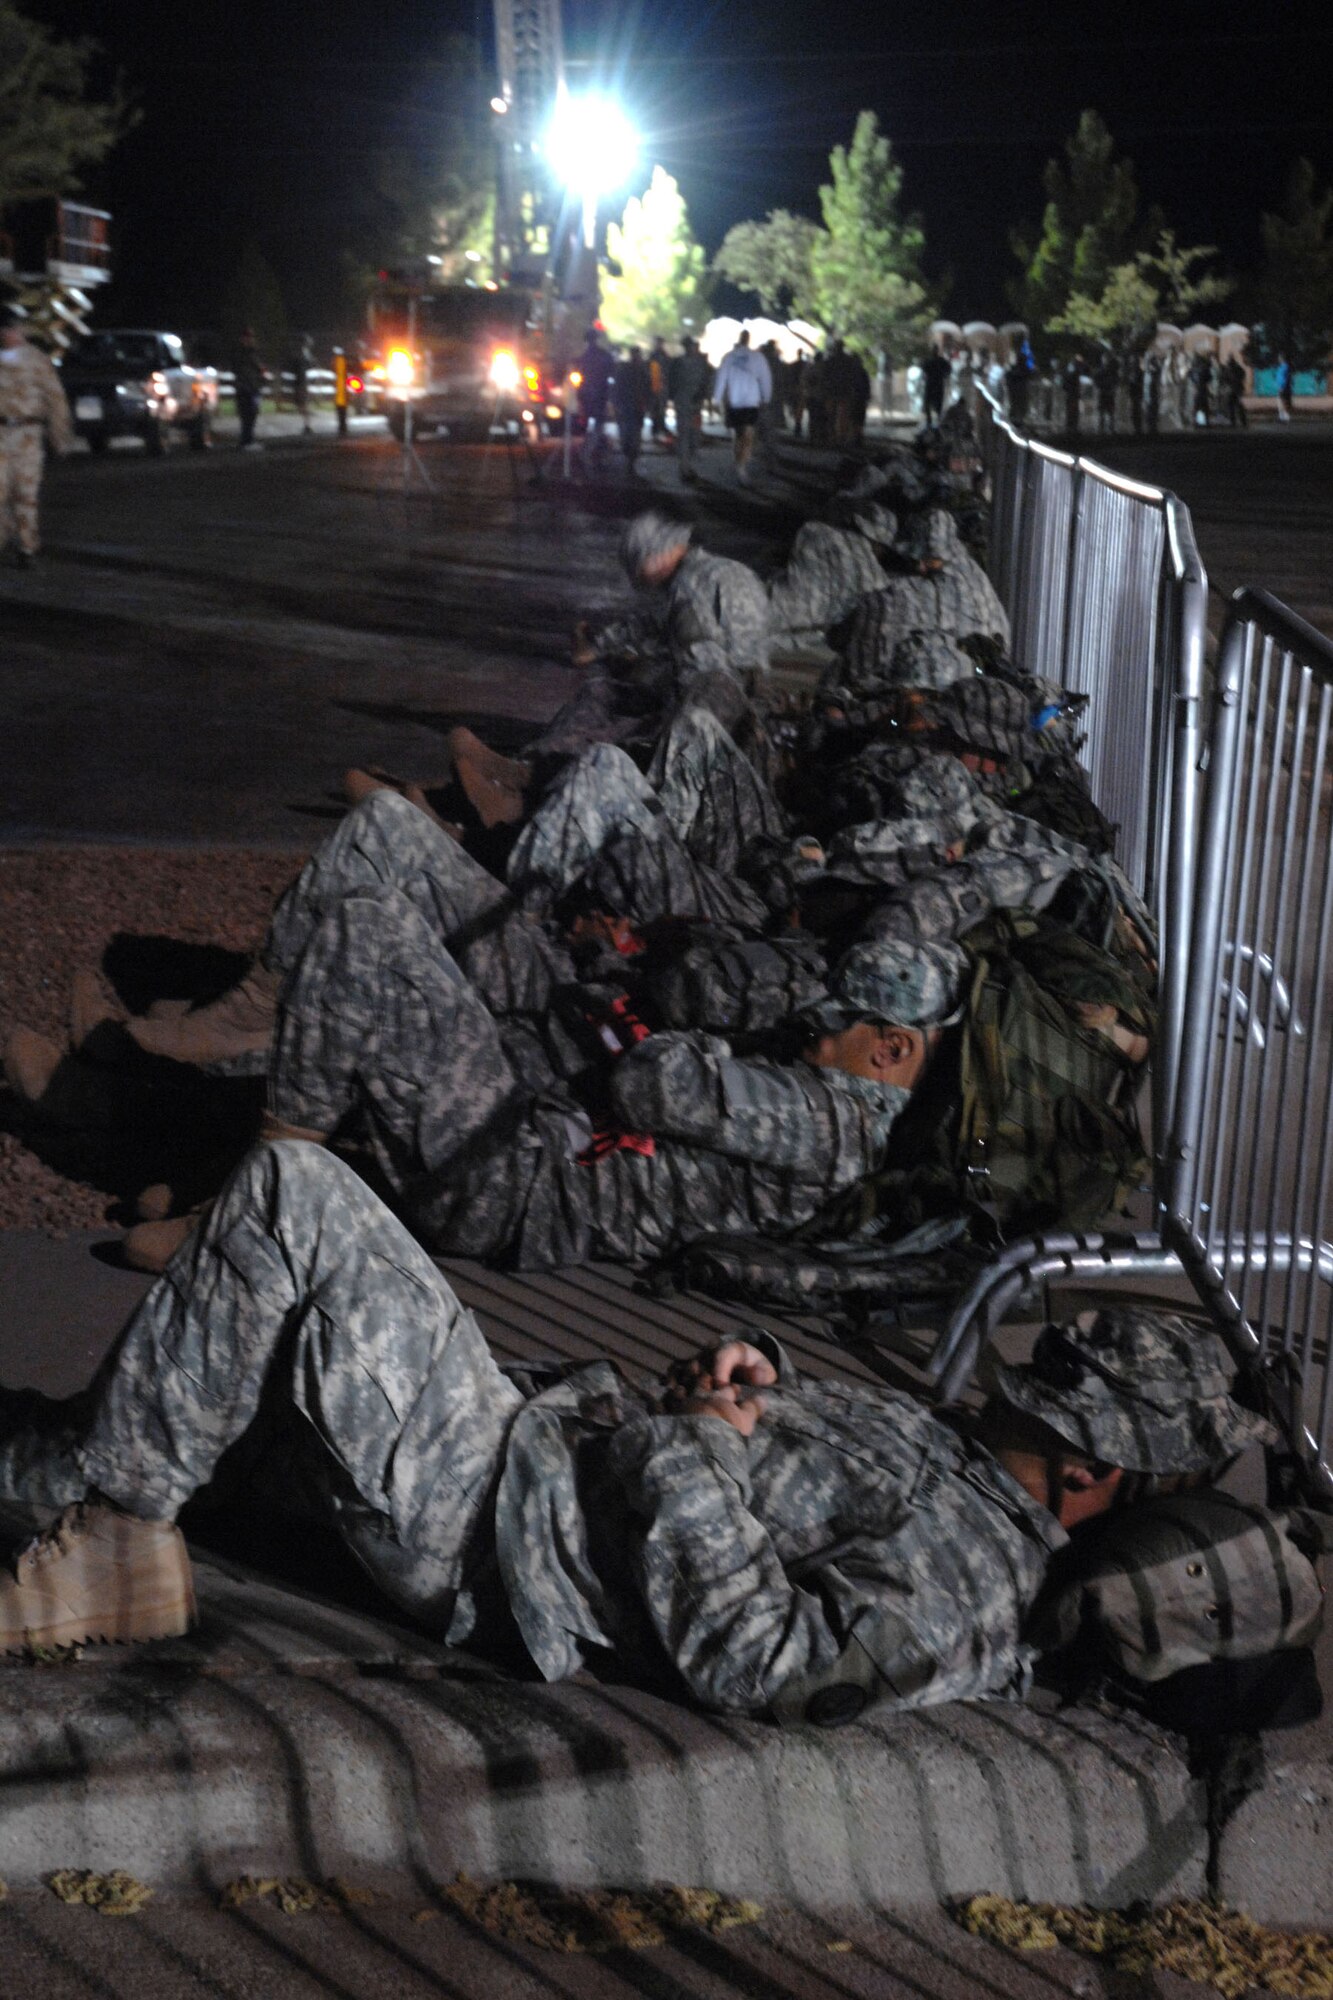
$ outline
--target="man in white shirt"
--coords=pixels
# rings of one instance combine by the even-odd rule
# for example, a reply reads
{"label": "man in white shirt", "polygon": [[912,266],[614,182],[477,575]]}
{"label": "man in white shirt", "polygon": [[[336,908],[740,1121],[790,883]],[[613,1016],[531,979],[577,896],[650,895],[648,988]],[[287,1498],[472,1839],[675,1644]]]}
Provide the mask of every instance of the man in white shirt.
{"label": "man in white shirt", "polygon": [[760,411],[772,398],[773,389],[771,372],[766,358],[751,348],[749,330],[741,330],[736,347],[725,357],[717,372],[712,399],[722,407],[725,421],[733,433],[734,457],[740,482],[746,485]]}

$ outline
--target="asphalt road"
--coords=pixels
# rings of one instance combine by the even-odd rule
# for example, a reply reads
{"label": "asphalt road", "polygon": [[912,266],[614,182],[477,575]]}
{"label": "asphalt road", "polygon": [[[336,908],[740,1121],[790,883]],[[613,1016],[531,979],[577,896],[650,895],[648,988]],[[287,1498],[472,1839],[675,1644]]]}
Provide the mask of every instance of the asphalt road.
{"label": "asphalt road", "polygon": [[1267,589],[1333,639],[1333,422],[1313,420],[1288,426],[1264,424],[1245,432],[1213,431],[1165,434],[1155,439],[1084,437],[1078,441],[1084,453],[1130,476],[1174,491],[1189,507],[1213,594],[1213,626],[1219,629],[1227,597],[1242,583]]}
{"label": "asphalt road", "polygon": [[[373,760],[427,778],[441,769],[441,733],[463,719],[503,743],[522,740],[577,684],[568,663],[569,630],[578,611],[624,594],[614,550],[624,519],[655,496],[615,468],[598,484],[536,486],[521,450],[427,444],[420,455],[435,490],[404,480],[402,456],[386,437],[280,443],[261,453],[173,451],[159,462],[130,447],[98,461],[80,453],[51,471],[44,510],[45,555],[33,572],[0,566],[0,635],[5,726],[0,744],[0,844],[203,841],[303,849],[321,834],[344,766]],[[723,526],[709,540],[752,556],[763,544],[752,533]]]}

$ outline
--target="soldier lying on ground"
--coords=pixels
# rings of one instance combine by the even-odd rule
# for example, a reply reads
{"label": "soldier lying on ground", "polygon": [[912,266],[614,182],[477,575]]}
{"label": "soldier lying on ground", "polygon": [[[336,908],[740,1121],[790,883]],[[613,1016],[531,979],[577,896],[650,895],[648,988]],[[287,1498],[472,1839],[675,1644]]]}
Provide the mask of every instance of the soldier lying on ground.
{"label": "soldier lying on ground", "polygon": [[486,1649],[515,1629],[532,1664],[550,1681],[583,1669],[636,1677],[724,1712],[837,1722],[879,1699],[901,1707],[1024,1690],[1033,1658],[1022,1631],[1054,1550],[1114,1504],[1129,1474],[1210,1474],[1269,1428],[1228,1397],[1216,1341],[1177,1322],[1118,1312],[1045,1336],[1030,1369],[1008,1369],[974,1431],[941,1421],[892,1389],[803,1382],[768,1336],[728,1344],[652,1391],[630,1384],[611,1363],[595,1362],[528,1397],[495,1366],[475,1321],[404,1228],[346,1167],[311,1145],[257,1147],[132,1318],[79,1423],[55,1406],[44,1423],[12,1425],[0,1448],[0,1496],[69,1509],[0,1582],[0,1648],[163,1637],[187,1630],[193,1614],[192,1572],[174,1517],[239,1445],[247,1491],[281,1512],[303,1491],[391,1600],[440,1637]]}
{"label": "soldier lying on ground", "polygon": [[[179,1022],[130,1023],[132,1038],[150,1052],[233,1057],[269,1046],[269,1110],[274,1133],[324,1139],[355,1126],[412,1226],[431,1246],[534,1268],[605,1258],[641,1261],[720,1228],[784,1235],[881,1162],[892,1125],[926,1067],[938,1028],[956,1013],[966,963],[951,947],[866,946],[840,966],[830,989],[843,1026],[810,1036],[804,1061],[739,1060],[722,1038],[698,1033],[657,1034],[620,1056],[608,1081],[609,1129],[600,1133],[550,1057],[551,989],[561,973],[558,948],[460,847],[396,794],[380,792],[352,811],[279,902],[260,964],[235,993]],[[12,1084],[40,1108],[61,1064],[20,1034],[11,1035],[5,1062]],[[135,1233],[135,1251],[162,1259],[189,1221]]]}

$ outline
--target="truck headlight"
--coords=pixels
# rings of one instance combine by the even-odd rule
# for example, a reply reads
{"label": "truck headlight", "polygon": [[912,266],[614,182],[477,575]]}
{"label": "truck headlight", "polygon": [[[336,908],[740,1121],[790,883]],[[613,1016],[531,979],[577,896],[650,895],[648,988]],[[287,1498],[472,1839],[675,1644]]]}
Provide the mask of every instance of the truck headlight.
{"label": "truck headlight", "polygon": [[407,349],[395,348],[388,355],[384,370],[386,380],[392,389],[405,391],[411,387],[415,378],[415,365],[411,354]]}
{"label": "truck headlight", "polygon": [[521,372],[515,355],[507,350],[499,350],[493,355],[490,367],[490,379],[495,388],[503,393],[516,393],[521,383]]}

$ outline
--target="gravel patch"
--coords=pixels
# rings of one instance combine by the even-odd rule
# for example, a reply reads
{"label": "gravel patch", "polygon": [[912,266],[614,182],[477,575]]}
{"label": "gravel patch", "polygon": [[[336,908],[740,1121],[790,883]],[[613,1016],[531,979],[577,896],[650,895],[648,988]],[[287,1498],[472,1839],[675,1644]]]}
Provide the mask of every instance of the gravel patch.
{"label": "gravel patch", "polygon": [[[300,866],[299,857],[271,852],[78,848],[0,852],[0,1035],[21,1023],[64,1043],[72,977],[79,966],[100,964],[123,1001],[137,1012],[156,997],[178,994],[198,999],[225,987],[262,942],[272,904]],[[15,1129],[17,1106],[6,1088],[0,1092],[0,1227],[36,1229],[55,1234],[97,1226],[108,1218],[108,1189],[82,1181],[35,1154]]]}

